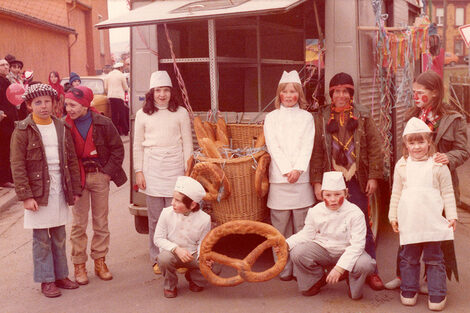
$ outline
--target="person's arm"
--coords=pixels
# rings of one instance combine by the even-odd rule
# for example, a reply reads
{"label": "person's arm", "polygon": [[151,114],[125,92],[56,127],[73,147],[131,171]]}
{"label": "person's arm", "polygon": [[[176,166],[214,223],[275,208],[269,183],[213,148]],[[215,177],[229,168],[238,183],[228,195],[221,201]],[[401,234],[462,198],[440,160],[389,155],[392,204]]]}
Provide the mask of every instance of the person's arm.
{"label": "person's arm", "polygon": [[64,135],[66,154],[67,160],[67,164],[70,173],[72,186],[72,191],[75,196],[81,196],[82,189],[81,186],[81,181],[80,170],[75,148],[73,138],[69,129],[65,124],[64,129],[65,133]]}
{"label": "person's arm", "polygon": [[288,246],[289,251],[299,244],[306,242],[314,241],[317,229],[314,217],[314,211],[316,206],[308,210],[308,212],[305,221],[305,225],[300,231],[286,239]]}
{"label": "person's arm", "polygon": [[308,113],[308,119],[305,120],[305,124],[303,126],[302,136],[301,141],[302,143],[297,155],[297,159],[294,165],[294,169],[304,172],[306,171],[310,162],[311,157],[314,144],[315,133],[315,129],[313,117]]}
{"label": "person's arm", "polygon": [[211,230],[211,226],[210,217],[207,217],[207,220],[203,227],[202,232],[201,230],[200,236],[197,242],[197,253],[199,259],[200,253],[200,248],[202,241],[210,231]]}
{"label": "person's arm", "polygon": [[103,172],[110,176],[112,178],[118,169],[119,170],[121,168],[124,158],[124,147],[121,139],[117,130],[110,119],[108,119],[105,128],[105,143],[108,149],[109,149],[110,155],[108,159],[106,164],[103,164]]}
{"label": "person's arm", "polygon": [[122,87],[124,91],[128,91],[129,89],[125,75],[122,73],[121,81]]}
{"label": "person's arm", "polygon": [[[158,220],[155,231],[154,236],[154,243],[158,248],[173,252],[178,246],[177,244],[169,240],[168,239],[169,228],[171,221],[170,211],[164,209],[161,214]],[[172,208],[169,209],[172,210]]]}
{"label": "person's arm", "polygon": [[369,162],[368,175],[368,179],[383,179],[383,165],[384,161],[383,144],[381,138],[374,121],[372,118],[367,117],[364,122],[365,124],[365,129],[367,144],[367,154]]}
{"label": "person's arm", "polygon": [[447,166],[439,166],[438,173],[437,171],[440,192],[443,200],[445,213],[447,220],[457,220],[458,218],[457,214],[456,203],[452,181],[450,171]]}
{"label": "person's arm", "polygon": [[279,143],[276,139],[274,135],[274,129],[279,126],[274,123],[272,116],[268,115],[265,120],[264,129],[264,134],[266,142],[266,146],[271,157],[279,168],[282,175],[288,174],[293,168],[284,152],[282,150]]}
{"label": "person's arm", "polygon": [[403,188],[403,182],[402,178],[400,174],[400,168],[405,159],[400,159],[395,166],[394,174],[393,183],[390,201],[388,218],[395,232],[397,229],[392,225],[398,222],[397,211],[399,202]]}
{"label": "person's arm", "polygon": [[314,114],[314,123],[315,129],[314,142],[312,154],[310,161],[310,180],[312,184],[318,183],[321,184],[322,180],[323,173],[325,170],[325,163],[326,155],[324,138],[323,121],[321,114],[317,113],[318,114]]}
{"label": "person's arm", "polygon": [[193,144],[192,137],[191,122],[187,110],[182,108],[181,110],[180,129],[182,141],[183,148],[184,166],[186,171],[187,163],[188,159],[190,158],[193,152]]}
{"label": "person's arm", "polygon": [[136,114],[134,126],[134,131],[133,154],[134,170],[137,174],[137,172],[142,172],[143,168],[143,155],[144,149],[142,144],[144,140],[145,125],[144,121],[146,113],[145,113],[140,109]]}
{"label": "person's arm", "polygon": [[364,216],[361,211],[361,214],[356,214],[352,217],[350,225],[351,229],[350,232],[351,236],[350,240],[350,244],[345,250],[339,259],[336,265],[345,270],[350,271],[352,270],[357,260],[364,251],[366,238],[366,225]]}
{"label": "person's arm", "polygon": [[[459,166],[463,164],[470,156],[469,151],[467,137],[467,131],[466,122],[461,118],[456,118],[453,122],[452,128],[454,129],[452,145],[452,149],[444,154],[447,156],[449,162],[448,164],[450,171],[454,170]],[[441,138],[441,140],[445,140],[445,138]]]}
{"label": "person's arm", "polygon": [[29,184],[29,177],[26,166],[26,152],[28,144],[27,136],[25,131],[20,131],[17,127],[13,132],[11,139],[10,152],[11,170],[15,187],[15,191],[19,200],[22,201],[33,198],[33,194]]}

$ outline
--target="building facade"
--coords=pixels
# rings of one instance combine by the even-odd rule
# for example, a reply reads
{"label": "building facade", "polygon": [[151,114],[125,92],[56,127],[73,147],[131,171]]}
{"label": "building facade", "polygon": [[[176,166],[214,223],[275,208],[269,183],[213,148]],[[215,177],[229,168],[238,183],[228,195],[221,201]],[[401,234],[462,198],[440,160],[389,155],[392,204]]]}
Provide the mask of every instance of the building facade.
{"label": "building facade", "polygon": [[108,18],[107,0],[0,0],[0,57],[3,58],[7,54],[11,54],[24,62],[24,70],[33,70],[35,80],[47,82],[49,72],[56,69],[62,77],[68,76],[70,71],[76,72],[83,76],[100,73],[105,64],[111,64],[111,57],[109,39],[109,32],[105,30],[97,30],[94,25]]}

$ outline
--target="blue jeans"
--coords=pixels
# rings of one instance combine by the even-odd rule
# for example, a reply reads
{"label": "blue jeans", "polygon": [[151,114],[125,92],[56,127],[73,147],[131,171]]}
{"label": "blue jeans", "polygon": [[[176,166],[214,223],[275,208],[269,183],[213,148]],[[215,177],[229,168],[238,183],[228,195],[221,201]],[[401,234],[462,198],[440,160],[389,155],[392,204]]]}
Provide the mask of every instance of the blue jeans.
{"label": "blue jeans", "polygon": [[404,245],[400,253],[400,267],[402,283],[401,284],[401,290],[404,291],[419,292],[420,260],[421,254],[423,254],[423,260],[425,264],[428,286],[429,296],[446,296],[446,275],[443,254],[441,247],[441,242],[426,242],[422,243]]}
{"label": "blue jeans", "polygon": [[360,208],[363,213],[365,217],[366,226],[367,230],[366,237],[365,250],[375,261],[376,257],[376,249],[372,231],[370,226],[370,222],[368,210],[368,198],[365,193],[362,192],[359,184],[355,176],[350,181],[346,182],[346,187],[347,185],[349,195],[350,195],[348,200],[356,205]]}
{"label": "blue jeans", "polygon": [[68,277],[68,270],[66,254],[66,237],[65,226],[63,226],[41,229],[33,229],[33,251],[34,273],[34,281],[39,283],[52,282]]}

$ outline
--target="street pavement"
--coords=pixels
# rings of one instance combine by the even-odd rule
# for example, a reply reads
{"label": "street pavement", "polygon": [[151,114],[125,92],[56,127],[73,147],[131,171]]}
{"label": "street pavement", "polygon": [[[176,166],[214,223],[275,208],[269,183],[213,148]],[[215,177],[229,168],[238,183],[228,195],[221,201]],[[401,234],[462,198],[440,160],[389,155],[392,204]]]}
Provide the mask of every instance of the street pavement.
{"label": "street pavement", "polygon": [[[400,304],[399,294],[398,290],[376,292],[365,286],[364,297],[361,301],[352,301],[347,296],[347,287],[345,282],[323,288],[319,294],[313,297],[304,297],[298,292],[296,281],[282,282],[277,278],[261,283],[244,283],[235,287],[220,287],[210,286],[201,293],[193,293],[188,290],[188,285],[183,276],[179,276],[179,296],[175,299],[167,299],[162,296],[163,278],[153,274],[148,256],[148,237],[135,232],[133,218],[128,212],[129,190],[129,182],[118,188],[111,184],[109,225],[111,233],[111,245],[107,260],[108,265],[114,276],[113,280],[107,282],[99,280],[94,274],[92,260],[87,262],[90,284],[75,290],[64,290],[61,297],[53,299],[46,298],[41,294],[39,284],[33,282],[33,274],[31,250],[32,231],[23,229],[23,214],[22,203],[16,202],[0,211],[0,312],[203,312],[380,312],[427,312],[427,297],[420,294],[417,306],[413,308],[405,307]],[[455,237],[455,242],[460,278],[460,282],[448,281],[448,294],[449,298],[446,312],[468,312],[468,296],[466,290],[470,289],[470,250],[467,245],[470,240],[470,213],[459,208],[459,222]],[[398,236],[392,232],[389,225],[382,225],[379,235],[377,250],[377,260],[382,278],[387,281],[394,277]],[[266,252],[255,265],[255,270],[259,271],[272,266],[272,256]],[[125,143],[126,150],[125,169],[129,171],[128,142]],[[235,255],[240,247],[244,248],[245,242],[233,242]],[[73,279],[73,264],[69,261],[69,277]],[[470,186],[464,180],[462,176],[461,186]],[[91,238],[91,220],[87,234]],[[67,225],[67,236],[70,236],[70,225]],[[67,241],[67,252],[70,256],[70,245]],[[465,170],[470,171],[470,164],[466,164]],[[224,274],[228,275],[229,271],[224,270]],[[465,172],[466,179],[470,172]]]}

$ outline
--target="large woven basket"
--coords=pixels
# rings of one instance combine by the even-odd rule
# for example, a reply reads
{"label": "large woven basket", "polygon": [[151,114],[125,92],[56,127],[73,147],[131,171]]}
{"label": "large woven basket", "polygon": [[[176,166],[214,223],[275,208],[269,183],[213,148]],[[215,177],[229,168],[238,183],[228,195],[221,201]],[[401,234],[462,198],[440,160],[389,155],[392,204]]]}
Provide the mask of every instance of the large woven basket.
{"label": "large woven basket", "polygon": [[[255,164],[254,159],[258,161],[261,155],[265,153],[263,150],[252,155],[230,159],[221,159],[209,158],[202,156],[196,157],[199,161],[216,163],[221,165],[231,185],[231,195],[226,199],[212,202],[212,218],[219,224],[234,220],[246,220],[263,221],[266,219],[268,212],[266,204],[266,197],[259,199],[256,193],[254,184],[255,170],[253,165]],[[263,125],[243,124],[227,124],[228,134],[232,144],[232,148],[240,148],[253,147],[255,141],[263,129]]]}

